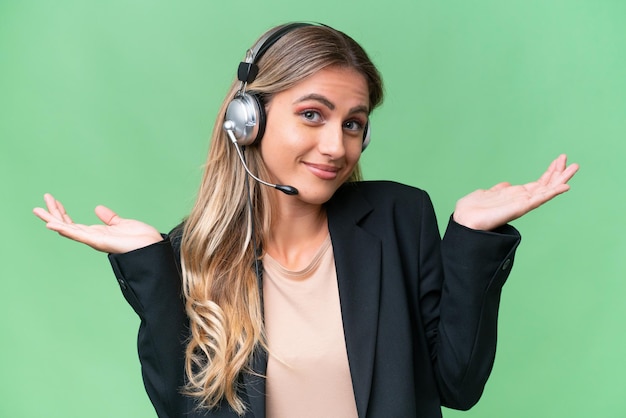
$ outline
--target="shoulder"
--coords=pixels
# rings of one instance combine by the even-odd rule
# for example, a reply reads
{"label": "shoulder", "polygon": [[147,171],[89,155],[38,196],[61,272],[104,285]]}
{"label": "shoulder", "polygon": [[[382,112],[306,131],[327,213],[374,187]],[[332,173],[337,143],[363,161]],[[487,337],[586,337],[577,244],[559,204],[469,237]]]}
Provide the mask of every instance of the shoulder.
{"label": "shoulder", "polygon": [[364,181],[344,184],[335,194],[327,204],[328,215],[331,222],[340,224],[344,223],[361,222],[366,219],[370,222],[388,225],[394,222],[408,219],[412,222],[417,222],[425,215],[430,216],[433,212],[432,204],[428,195],[424,190],[412,186],[390,181]]}
{"label": "shoulder", "polygon": [[332,200],[346,200],[358,198],[362,198],[368,201],[374,206],[378,206],[381,204],[399,201],[410,201],[416,203],[424,199],[429,199],[427,194],[423,189],[392,181],[363,181],[359,182],[352,182],[344,184],[335,194]]}

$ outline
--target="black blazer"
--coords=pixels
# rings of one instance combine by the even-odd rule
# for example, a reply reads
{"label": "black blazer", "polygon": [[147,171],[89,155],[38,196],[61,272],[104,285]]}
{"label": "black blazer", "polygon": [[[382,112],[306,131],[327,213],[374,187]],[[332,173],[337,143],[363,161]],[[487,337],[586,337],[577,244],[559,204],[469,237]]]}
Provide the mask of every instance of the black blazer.
{"label": "black blazer", "polygon": [[[497,319],[501,290],[511,268],[515,251],[520,241],[519,233],[508,224],[493,232],[475,231],[450,221],[444,239],[440,237],[431,201],[425,191],[391,182],[362,182],[343,185],[326,205],[337,273],[342,316],[350,370],[359,417],[441,417],[441,406],[466,410],[478,401],[492,368],[496,347]],[[177,233],[161,242],[126,254],[110,255],[112,266],[125,297],[141,319],[138,347],[145,387],[159,417],[237,417],[226,403],[209,412],[195,409],[194,401],[178,391],[184,383],[184,350],[188,332],[188,323],[181,296],[181,283],[178,262],[181,236]],[[246,417],[265,417],[264,379],[250,374],[242,374],[240,394],[249,407]],[[266,365],[266,355],[259,350],[253,360],[253,368],[263,375]]]}

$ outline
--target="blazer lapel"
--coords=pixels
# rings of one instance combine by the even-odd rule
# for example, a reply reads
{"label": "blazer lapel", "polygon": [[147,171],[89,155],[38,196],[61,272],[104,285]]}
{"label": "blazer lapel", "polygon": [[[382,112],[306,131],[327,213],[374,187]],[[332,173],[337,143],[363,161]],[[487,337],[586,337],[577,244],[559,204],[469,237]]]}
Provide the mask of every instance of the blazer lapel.
{"label": "blazer lapel", "polygon": [[258,418],[265,418],[265,388],[266,390],[265,378],[267,367],[267,354],[264,350],[257,348],[254,354],[252,364],[252,372],[243,374],[244,385],[248,400],[249,407],[253,417]]}
{"label": "blazer lapel", "polygon": [[381,241],[359,226],[359,222],[372,211],[371,205],[358,193],[354,193],[353,185],[347,185],[331,199],[327,205],[328,219],[336,267],[343,324],[349,363],[356,403],[359,417],[366,417],[371,387],[378,327],[381,269]]}
{"label": "blazer lapel", "polygon": [[[349,184],[343,186],[327,204],[328,220],[336,267],[344,332],[353,387],[359,417],[365,417],[367,412],[372,380],[378,325],[381,269],[381,241],[359,226],[359,222],[372,211],[371,205],[356,191],[356,186]],[[244,373],[243,378],[250,410],[255,418],[265,418],[265,377],[267,366],[267,353],[258,348],[254,355],[252,365],[253,373]]]}

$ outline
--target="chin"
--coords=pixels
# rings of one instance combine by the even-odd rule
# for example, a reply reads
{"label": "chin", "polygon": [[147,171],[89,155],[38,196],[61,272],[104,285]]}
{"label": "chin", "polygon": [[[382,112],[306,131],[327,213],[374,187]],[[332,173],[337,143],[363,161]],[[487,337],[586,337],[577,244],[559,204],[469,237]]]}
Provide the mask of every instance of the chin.
{"label": "chin", "polygon": [[310,187],[303,186],[302,188],[298,188],[299,192],[299,196],[301,200],[307,203],[320,205],[324,204],[330,200],[338,188],[338,187],[329,188],[325,188],[322,190],[314,190],[314,188]]}

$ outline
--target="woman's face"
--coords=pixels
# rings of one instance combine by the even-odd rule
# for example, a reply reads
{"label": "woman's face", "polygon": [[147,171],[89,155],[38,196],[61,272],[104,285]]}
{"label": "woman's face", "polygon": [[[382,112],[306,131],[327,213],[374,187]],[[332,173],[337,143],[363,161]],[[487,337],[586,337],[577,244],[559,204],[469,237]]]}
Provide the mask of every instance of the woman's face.
{"label": "woman's face", "polygon": [[288,197],[310,204],[324,204],[350,176],[360,157],[364,132],[369,112],[369,91],[365,77],[351,68],[331,67],[320,71],[289,89],[273,96],[268,106],[266,131],[260,145],[261,154],[273,182],[292,186],[298,189],[299,195]]}

